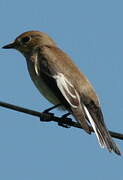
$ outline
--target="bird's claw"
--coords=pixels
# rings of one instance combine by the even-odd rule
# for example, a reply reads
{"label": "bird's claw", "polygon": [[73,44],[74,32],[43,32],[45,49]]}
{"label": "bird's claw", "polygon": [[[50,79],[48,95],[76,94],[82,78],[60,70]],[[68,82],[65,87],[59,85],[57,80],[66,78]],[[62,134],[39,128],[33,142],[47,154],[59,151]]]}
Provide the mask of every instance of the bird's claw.
{"label": "bird's claw", "polygon": [[44,113],[44,117],[40,117],[40,121],[42,121],[46,122],[51,121],[51,119],[54,115],[54,113],[52,113],[48,112],[54,109],[59,106],[60,106],[60,104],[56,104],[58,105],[55,105],[43,111],[42,113]]}
{"label": "bird's claw", "polygon": [[70,128],[70,126],[65,124],[62,122],[58,122],[58,125],[65,128]]}
{"label": "bird's claw", "polygon": [[44,115],[43,117],[40,117],[40,121],[47,122],[51,121],[51,119],[54,115],[54,113],[50,113],[45,111],[43,111]]}
{"label": "bird's claw", "polygon": [[[69,113],[66,114],[61,117],[61,122],[58,122],[58,125],[65,128],[70,128],[71,126],[66,124],[65,122],[66,120],[66,122],[69,121],[70,123],[71,119],[72,118],[67,118],[68,114],[69,115],[71,114]],[[63,120],[65,119],[65,120],[63,123],[62,120]]]}

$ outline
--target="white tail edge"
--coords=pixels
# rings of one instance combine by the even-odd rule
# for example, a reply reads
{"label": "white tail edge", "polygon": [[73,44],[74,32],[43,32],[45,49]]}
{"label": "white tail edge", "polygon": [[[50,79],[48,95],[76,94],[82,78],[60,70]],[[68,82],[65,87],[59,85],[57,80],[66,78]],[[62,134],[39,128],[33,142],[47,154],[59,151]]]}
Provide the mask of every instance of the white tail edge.
{"label": "white tail edge", "polygon": [[96,125],[88,110],[84,104],[84,109],[90,123],[95,133],[99,143],[102,148],[107,147],[103,137],[99,130],[100,129],[97,129]]}

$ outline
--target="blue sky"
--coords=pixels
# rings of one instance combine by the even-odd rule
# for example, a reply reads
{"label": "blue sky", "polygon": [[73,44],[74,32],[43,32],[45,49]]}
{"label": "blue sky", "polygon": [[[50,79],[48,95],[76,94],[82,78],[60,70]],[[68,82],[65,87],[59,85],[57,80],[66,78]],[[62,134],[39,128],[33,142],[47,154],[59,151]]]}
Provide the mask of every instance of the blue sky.
{"label": "blue sky", "polygon": [[[31,1],[1,0],[0,11],[1,32],[0,43],[1,47],[6,44],[14,40],[16,36],[25,31],[32,30],[39,30],[47,33],[57,42],[58,46],[68,53],[79,67],[87,76],[93,85],[100,99],[106,123],[109,129],[114,131],[123,133],[123,125],[122,121],[123,117],[123,82],[122,84],[123,68],[123,1],[107,0],[84,0],[68,1],[64,0],[60,1],[56,0],[39,0]],[[60,127],[55,123],[40,123],[38,118],[17,112],[2,108],[0,109],[0,179],[5,180],[11,179],[14,180],[37,180],[42,179],[46,180],[53,179],[65,180],[72,179],[70,180],[93,179],[102,179],[122,180],[123,157],[119,157],[113,153],[110,153],[106,150],[99,147],[95,135],[90,136],[80,129],[71,128],[67,129]],[[21,54],[13,50],[5,50],[1,49],[0,56],[0,63],[1,101],[7,102],[40,111],[42,111],[52,105],[41,96],[31,81],[27,71],[25,59]],[[116,140],[116,141],[123,153],[123,141]],[[62,115],[62,112],[55,110],[56,115]]]}

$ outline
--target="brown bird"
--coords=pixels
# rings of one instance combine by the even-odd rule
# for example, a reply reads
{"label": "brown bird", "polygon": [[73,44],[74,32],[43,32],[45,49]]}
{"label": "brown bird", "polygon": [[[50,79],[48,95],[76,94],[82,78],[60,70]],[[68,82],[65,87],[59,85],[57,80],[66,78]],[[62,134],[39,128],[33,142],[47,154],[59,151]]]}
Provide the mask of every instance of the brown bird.
{"label": "brown bird", "polygon": [[105,147],[110,151],[108,152],[114,151],[116,154],[121,155],[120,151],[115,143],[111,137],[105,124],[99,101],[93,88],[88,80],[79,70],[68,55],[58,48],[56,44],[49,36],[44,33],[37,31],[30,31],[22,34],[16,38],[14,42],[3,47],[3,48],[7,49],[12,48],[17,50],[21,52],[25,56],[27,64],[28,70],[32,80],[38,89],[49,101],[55,105],[60,104],[64,110],[68,110],[81,125],[86,132],[90,134],[90,130],[89,125],[91,125],[96,135],[100,145],[103,149]]}

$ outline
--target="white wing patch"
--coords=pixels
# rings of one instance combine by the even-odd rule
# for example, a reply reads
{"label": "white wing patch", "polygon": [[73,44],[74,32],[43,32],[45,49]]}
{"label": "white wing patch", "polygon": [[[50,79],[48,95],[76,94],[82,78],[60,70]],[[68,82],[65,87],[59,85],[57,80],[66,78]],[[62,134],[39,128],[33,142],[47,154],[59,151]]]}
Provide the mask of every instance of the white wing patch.
{"label": "white wing patch", "polygon": [[[58,87],[65,98],[68,102],[73,108],[77,108],[78,106],[79,105],[75,105],[72,101],[71,103],[72,100],[71,99],[78,101],[80,105],[80,99],[78,94],[74,87],[62,73],[58,73],[58,74],[53,76],[56,81]],[[69,90],[72,89],[72,91],[75,93],[73,93]]]}
{"label": "white wing patch", "polygon": [[39,70],[38,65],[38,61],[37,54],[35,57],[34,66],[36,74],[39,76]]}
{"label": "white wing patch", "polygon": [[92,125],[94,131],[97,137],[99,143],[102,148],[107,147],[104,140],[102,135],[99,130],[100,129],[97,129],[96,125],[89,112],[85,105],[84,104],[84,109],[89,120],[91,125]]}

